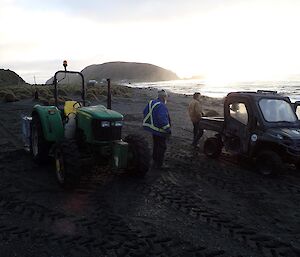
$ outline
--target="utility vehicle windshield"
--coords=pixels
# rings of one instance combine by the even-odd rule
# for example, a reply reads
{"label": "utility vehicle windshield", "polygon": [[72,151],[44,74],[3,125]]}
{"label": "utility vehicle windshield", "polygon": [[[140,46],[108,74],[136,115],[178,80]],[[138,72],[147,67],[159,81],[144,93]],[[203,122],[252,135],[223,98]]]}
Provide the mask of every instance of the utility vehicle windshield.
{"label": "utility vehicle windshield", "polygon": [[287,101],[280,99],[269,99],[265,98],[260,100],[259,103],[260,108],[263,114],[264,118],[267,122],[296,122],[297,118],[291,106]]}

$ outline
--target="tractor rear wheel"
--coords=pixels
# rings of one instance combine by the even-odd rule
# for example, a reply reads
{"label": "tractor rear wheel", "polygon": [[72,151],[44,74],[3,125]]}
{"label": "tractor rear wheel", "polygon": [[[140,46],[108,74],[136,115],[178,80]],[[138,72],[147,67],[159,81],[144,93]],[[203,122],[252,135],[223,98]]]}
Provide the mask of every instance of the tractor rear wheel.
{"label": "tractor rear wheel", "polygon": [[148,144],[148,142],[140,135],[129,135],[123,140],[129,144],[128,163],[127,168],[127,172],[130,174],[141,177],[145,175],[148,172],[150,164],[150,150]]}
{"label": "tractor rear wheel", "polygon": [[77,185],[80,181],[81,173],[81,166],[79,149],[75,140],[65,140],[57,144],[54,151],[55,167],[56,176],[59,184],[64,187],[73,187]]}
{"label": "tractor rear wheel", "polygon": [[50,147],[50,143],[46,141],[45,137],[44,136],[41,122],[40,118],[36,113],[32,118],[31,126],[30,141],[30,146],[31,153],[33,160],[37,162],[37,163],[41,163],[44,162],[49,159],[49,155],[48,157]]}
{"label": "tractor rear wheel", "polygon": [[204,144],[204,151],[205,155],[211,158],[218,158],[220,155],[222,151],[222,143],[220,139],[216,137],[211,137],[207,139]]}
{"label": "tractor rear wheel", "polygon": [[257,154],[256,163],[257,170],[261,175],[268,176],[275,175],[282,170],[283,166],[283,163],[281,157],[276,152],[269,150],[262,150]]}

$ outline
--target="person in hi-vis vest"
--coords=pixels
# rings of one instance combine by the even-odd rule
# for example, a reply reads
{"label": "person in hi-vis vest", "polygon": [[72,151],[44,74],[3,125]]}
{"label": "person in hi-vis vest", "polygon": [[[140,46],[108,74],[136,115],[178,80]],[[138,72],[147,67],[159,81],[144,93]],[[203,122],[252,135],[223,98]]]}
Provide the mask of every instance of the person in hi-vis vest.
{"label": "person in hi-vis vest", "polygon": [[153,167],[158,168],[163,168],[164,155],[167,148],[166,140],[171,134],[171,125],[169,113],[166,104],[168,96],[166,90],[158,90],[158,98],[149,102],[146,106],[143,113],[144,115],[143,125],[144,129],[152,133],[153,139]]}

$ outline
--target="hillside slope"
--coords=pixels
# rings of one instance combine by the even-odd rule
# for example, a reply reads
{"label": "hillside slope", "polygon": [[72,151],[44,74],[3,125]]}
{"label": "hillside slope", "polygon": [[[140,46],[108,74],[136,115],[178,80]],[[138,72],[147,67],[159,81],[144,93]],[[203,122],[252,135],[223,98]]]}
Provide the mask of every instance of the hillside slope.
{"label": "hillside slope", "polygon": [[[174,80],[179,79],[177,75],[173,72],[157,66],[150,64],[144,63],[122,62],[107,62],[109,63],[96,64],[85,67],[82,71],[86,81],[93,80],[100,81],[104,79],[109,78],[113,81],[140,82],[150,82],[159,81]],[[45,83],[51,83],[53,78],[52,78]]]}
{"label": "hillside slope", "polygon": [[3,69],[0,69],[0,86],[14,85],[25,84],[25,82],[19,75],[12,71],[8,69],[7,70]]}
{"label": "hillside slope", "polygon": [[118,62],[111,62],[107,63],[88,66],[84,68],[82,72],[89,81],[90,79],[99,80],[107,78],[111,78],[113,80],[143,81],[148,82],[178,79],[178,76],[174,73],[170,71],[154,65],[145,63]]}

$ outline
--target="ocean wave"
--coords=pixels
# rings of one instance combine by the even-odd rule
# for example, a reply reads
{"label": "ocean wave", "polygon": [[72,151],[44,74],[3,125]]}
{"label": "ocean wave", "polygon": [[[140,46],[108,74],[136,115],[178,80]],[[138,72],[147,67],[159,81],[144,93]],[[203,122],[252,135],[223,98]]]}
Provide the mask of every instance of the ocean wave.
{"label": "ocean wave", "polygon": [[300,100],[300,81],[258,81],[240,82],[223,84],[210,84],[202,80],[177,80],[175,81],[167,81],[146,83],[133,83],[128,86],[135,87],[144,87],[142,88],[150,87],[159,89],[163,88],[171,92],[182,94],[192,94],[195,92],[200,92],[201,94],[206,96],[218,98],[226,96],[229,92],[244,91],[271,90],[285,95],[290,97],[293,101]]}

